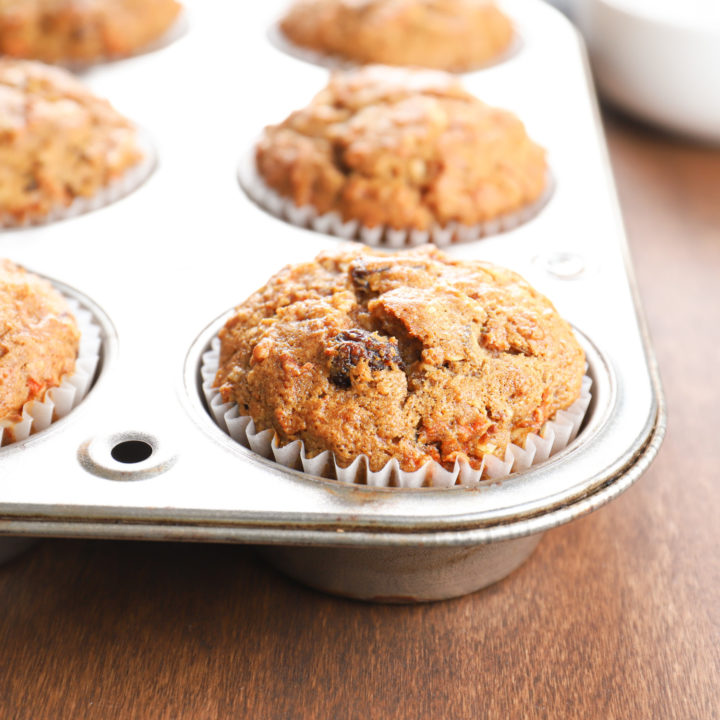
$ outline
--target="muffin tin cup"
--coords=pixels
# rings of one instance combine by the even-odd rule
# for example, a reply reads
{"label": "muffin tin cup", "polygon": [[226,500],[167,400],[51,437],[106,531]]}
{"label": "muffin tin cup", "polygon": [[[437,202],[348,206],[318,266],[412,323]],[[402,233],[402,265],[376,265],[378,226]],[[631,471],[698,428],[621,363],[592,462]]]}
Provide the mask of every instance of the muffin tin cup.
{"label": "muffin tin cup", "polygon": [[46,429],[55,421],[68,415],[84,398],[91,386],[99,363],[101,342],[100,329],[95,323],[92,314],[86,310],[73,298],[66,298],[80,331],[79,349],[74,372],[62,378],[59,386],[48,389],[43,400],[32,400],[25,403],[21,412],[21,418],[18,422],[0,421],[0,447],[26,440],[30,435]]}
{"label": "muffin tin cup", "polygon": [[395,548],[356,548],[338,547],[314,548],[292,547],[270,547],[262,549],[262,555],[277,568],[289,576],[316,589],[336,595],[372,602],[403,604],[436,601],[461,596],[484,588],[502,579],[520,567],[530,556],[542,538],[542,532],[528,536],[473,546],[445,547],[409,547],[400,552]]}
{"label": "muffin tin cup", "polygon": [[89,197],[76,197],[69,206],[58,205],[51,209],[44,217],[32,217],[19,222],[9,213],[0,212],[0,229],[15,229],[39,226],[75,217],[107,206],[125,197],[135,191],[151,176],[157,165],[157,155],[153,144],[148,133],[141,128],[137,128],[137,137],[138,145],[142,155],[140,162],[129,168],[119,177],[111,181],[108,185],[101,188],[93,195]]}
{"label": "muffin tin cup", "polygon": [[362,453],[346,467],[341,466],[329,450],[308,457],[303,441],[297,440],[281,446],[273,429],[258,431],[251,417],[240,414],[237,404],[223,402],[218,389],[213,386],[219,363],[220,340],[215,336],[209,350],[202,355],[202,390],[209,409],[217,424],[235,440],[256,453],[291,469],[301,470],[311,476],[318,476],[343,482],[379,487],[415,488],[424,487],[447,488],[457,485],[467,487],[477,486],[482,480],[500,480],[514,473],[521,472],[541,463],[568,446],[576,437],[591,401],[591,379],[587,374],[583,377],[580,396],[567,410],[559,410],[554,417],[545,423],[539,434],[529,433],[523,446],[510,444],[502,459],[493,455],[485,455],[479,469],[475,469],[466,461],[456,461],[451,471],[434,461],[428,462],[416,471],[403,471],[395,458],[377,471],[371,470],[369,458]]}
{"label": "muffin tin cup", "polygon": [[368,227],[356,220],[344,221],[340,213],[334,211],[320,214],[312,205],[297,206],[291,199],[282,196],[266,184],[256,169],[253,152],[248,152],[238,165],[237,175],[239,183],[250,199],[269,213],[291,224],[348,240],[356,240],[370,246],[398,249],[432,243],[439,247],[445,247],[452,244],[471,242],[512,230],[535,217],[544,207],[552,196],[555,184],[552,172],[547,169],[544,191],[538,199],[515,211],[472,225],[466,225],[455,222],[442,226],[436,223],[428,230],[412,229],[397,229],[382,225]]}

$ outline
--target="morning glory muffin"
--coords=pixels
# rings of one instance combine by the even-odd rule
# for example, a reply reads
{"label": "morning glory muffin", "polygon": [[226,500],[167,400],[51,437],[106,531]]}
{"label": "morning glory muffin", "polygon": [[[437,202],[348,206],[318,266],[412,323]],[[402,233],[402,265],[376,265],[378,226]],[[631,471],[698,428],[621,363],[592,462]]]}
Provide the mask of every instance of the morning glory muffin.
{"label": "morning glory muffin", "polygon": [[34,62],[1,58],[0,63],[0,212],[0,227],[43,222],[53,213],[68,208],[79,198],[94,198],[114,182],[141,164],[145,157],[139,146],[136,127],[105,100],[97,97],[67,71]]}
{"label": "morning glory muffin", "polygon": [[66,300],[45,280],[28,272],[8,260],[0,259],[0,438],[4,433],[3,442],[12,440],[12,426],[21,420],[24,404],[34,400],[43,400],[48,389],[59,386],[63,378],[73,374],[79,349],[80,332]]}
{"label": "morning glory muffin", "polygon": [[420,66],[455,72],[461,72],[484,66],[496,59],[511,45],[514,33],[512,23],[491,0],[298,0],[292,5],[280,24],[281,33],[294,45],[360,64],[379,63],[391,65]]}
{"label": "morning glory muffin", "polygon": [[0,53],[8,56],[40,60],[51,63],[86,63],[131,55],[143,49],[164,34],[176,19],[182,6],[174,0],[0,0]]}
{"label": "morning glory muffin", "polygon": [[392,230],[422,231],[455,226],[475,227],[537,205],[547,188],[548,171],[544,150],[529,138],[522,122],[512,112],[488,106],[465,90],[455,76],[440,72],[375,66],[332,74],[329,84],[303,109],[293,113],[281,123],[267,127],[256,146],[254,160],[256,173],[263,185],[296,207],[311,206],[316,214],[337,213],[343,222],[356,221],[364,228],[383,227]]}
{"label": "morning glory muffin", "polygon": [[272,429],[281,445],[300,439],[309,457],[330,449],[342,468],[364,453],[373,472],[396,458],[402,471],[413,472],[432,460],[450,470],[458,459],[479,470],[486,454],[502,458],[510,442],[522,446],[529,432],[537,433],[558,410],[568,408],[579,397],[585,364],[584,353],[568,323],[560,317],[551,303],[514,272],[484,262],[455,260],[431,246],[390,254],[346,244],[307,263],[285,267],[240,305],[221,331],[219,368],[214,382],[224,402],[237,403],[239,413],[253,418],[257,430]]}

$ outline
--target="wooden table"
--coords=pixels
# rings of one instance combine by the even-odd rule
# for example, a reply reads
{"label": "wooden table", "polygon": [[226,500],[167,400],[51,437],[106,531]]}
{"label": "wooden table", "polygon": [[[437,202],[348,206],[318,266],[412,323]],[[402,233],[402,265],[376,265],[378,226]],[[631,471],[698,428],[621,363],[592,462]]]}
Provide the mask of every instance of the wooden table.
{"label": "wooden table", "polygon": [[720,153],[657,134],[622,119],[606,117],[611,153],[640,286],[664,381],[669,408],[669,432],[658,458],[644,478],[623,496],[595,514],[549,533],[529,562],[504,582],[467,598],[421,606],[374,606],[325,596],[286,580],[243,547],[50,540],[0,569],[0,718],[432,718],[437,720],[463,718],[720,718],[720,382]]}

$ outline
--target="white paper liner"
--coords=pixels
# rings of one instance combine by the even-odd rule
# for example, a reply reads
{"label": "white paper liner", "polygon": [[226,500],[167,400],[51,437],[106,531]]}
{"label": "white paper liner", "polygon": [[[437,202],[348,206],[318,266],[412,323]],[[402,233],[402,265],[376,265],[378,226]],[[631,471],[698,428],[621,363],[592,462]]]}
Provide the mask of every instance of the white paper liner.
{"label": "white paper liner", "polygon": [[426,486],[445,488],[456,486],[476,486],[483,480],[497,480],[527,469],[544,461],[567,446],[577,435],[591,400],[590,388],[593,380],[586,374],[583,378],[579,397],[567,410],[559,410],[552,420],[546,422],[539,434],[532,433],[527,436],[524,447],[510,444],[503,459],[490,455],[484,456],[481,466],[477,471],[465,461],[456,461],[452,470],[447,470],[438,463],[431,460],[415,472],[401,471],[398,461],[393,459],[378,471],[371,471],[367,455],[360,455],[346,468],[340,467],[331,451],[325,451],[313,457],[307,457],[303,443],[299,440],[281,446],[273,429],[257,432],[252,418],[240,414],[236,403],[223,403],[218,389],[213,386],[219,364],[220,340],[216,336],[211,343],[211,348],[202,355],[201,372],[203,393],[215,422],[237,442],[263,456],[291,469],[301,470],[309,474],[348,483],[365,484],[376,487],[416,488]]}
{"label": "white paper liner", "polygon": [[75,369],[72,375],[62,378],[60,385],[47,391],[43,400],[28,401],[23,407],[21,420],[16,423],[0,420],[0,447],[25,440],[31,435],[45,429],[53,422],[65,416],[82,401],[90,387],[99,361],[101,342],[101,332],[91,313],[82,307],[74,298],[65,298],[81,332]]}
{"label": "white paper liner", "polygon": [[370,228],[355,220],[345,222],[337,211],[321,214],[311,205],[297,206],[291,199],[283,197],[265,183],[256,168],[253,149],[240,160],[237,173],[240,185],[254,202],[273,215],[294,225],[348,240],[356,240],[373,247],[383,246],[395,249],[418,246],[429,243],[444,247],[453,243],[470,242],[511,230],[526,222],[538,214],[551,197],[554,190],[554,179],[549,169],[546,174],[545,187],[541,196],[534,202],[516,211],[470,226],[452,222],[443,227],[435,223],[429,230],[407,229],[400,230],[381,225]]}
{"label": "white paper liner", "polygon": [[[283,53],[305,62],[326,68],[332,71],[349,69],[367,64],[337,55],[325,53],[295,44],[285,35],[280,26],[280,21],[276,21],[270,25],[267,31],[267,36],[270,43]],[[462,75],[485,70],[505,62],[509,60],[519,53],[523,46],[523,41],[516,28],[514,28],[513,38],[505,50],[480,65],[459,71],[444,71],[457,75]],[[432,69],[442,70],[438,68],[427,68]]]}
{"label": "white paper liner", "polygon": [[91,197],[77,197],[69,206],[59,205],[41,217],[31,217],[19,222],[10,214],[0,211],[0,229],[16,229],[41,225],[78,216],[103,207],[117,201],[130,194],[144,183],[155,169],[157,158],[154,146],[148,134],[141,128],[137,128],[137,143],[142,156],[139,163],[127,169],[122,176],[114,180],[108,185],[101,188]]}

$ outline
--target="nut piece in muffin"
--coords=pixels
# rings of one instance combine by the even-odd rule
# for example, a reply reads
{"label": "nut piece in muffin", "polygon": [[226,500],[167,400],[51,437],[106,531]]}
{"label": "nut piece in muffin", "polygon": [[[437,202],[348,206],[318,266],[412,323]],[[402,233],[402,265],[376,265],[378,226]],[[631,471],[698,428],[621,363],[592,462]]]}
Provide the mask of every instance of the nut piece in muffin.
{"label": "nut piece in muffin", "polygon": [[311,205],[319,214],[337,211],[344,221],[356,220],[369,229],[380,226],[397,230],[428,230],[454,222],[471,227],[535,204],[547,186],[545,151],[527,136],[524,126],[513,113],[488,106],[464,90],[456,77],[440,72],[371,66],[332,75],[328,86],[313,99],[309,106],[290,115],[282,124],[267,127],[255,150],[255,169],[264,184],[297,206]]}
{"label": "nut piece in muffin", "polygon": [[242,304],[220,332],[221,352],[215,384],[225,402],[236,401],[241,415],[251,415],[258,430],[273,429],[282,445],[300,438],[309,457],[330,449],[342,468],[364,453],[374,472],[395,458],[403,471],[414,471],[433,460],[450,470],[458,459],[479,470],[486,454],[503,457],[509,442],[523,446],[527,434],[539,431],[545,422],[578,398],[584,373],[584,353],[569,324],[560,317],[552,304],[515,273],[484,262],[455,260],[430,246],[389,255],[355,246],[319,255],[314,261],[286,267]]}
{"label": "nut piece in muffin", "polygon": [[281,32],[295,45],[362,64],[377,63],[392,65],[411,65],[458,72],[474,69],[492,62],[508,48],[513,38],[513,28],[510,21],[491,0],[297,0],[280,23]]}
{"label": "nut piece in muffin", "polygon": [[78,352],[80,333],[66,301],[47,281],[28,272],[9,261],[0,259],[0,438],[5,428],[5,440],[13,441],[12,426],[21,420],[23,405],[32,400],[43,400],[47,390],[59,385],[64,377],[73,373]]}
{"label": "nut piece in muffin", "polygon": [[181,6],[174,0],[0,0],[0,53],[13,57],[42,60],[46,62],[88,62],[127,56],[143,49],[166,32],[178,16]]}
{"label": "nut piece in muffin", "polygon": [[43,221],[51,211],[69,207],[76,198],[90,198],[143,160],[135,127],[105,100],[98,98],[66,71],[29,61],[0,59],[0,226]]}

